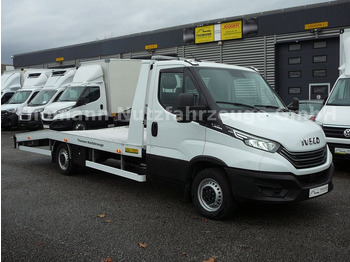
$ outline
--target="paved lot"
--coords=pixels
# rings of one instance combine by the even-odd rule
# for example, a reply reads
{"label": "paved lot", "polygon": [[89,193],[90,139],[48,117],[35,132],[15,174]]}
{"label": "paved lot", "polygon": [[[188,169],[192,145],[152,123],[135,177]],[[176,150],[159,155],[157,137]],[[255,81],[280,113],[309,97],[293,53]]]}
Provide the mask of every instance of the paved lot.
{"label": "paved lot", "polygon": [[61,175],[49,157],[15,150],[11,138],[15,132],[1,132],[1,189],[2,261],[106,261],[110,258],[114,261],[202,261],[213,258],[217,261],[348,261],[350,254],[350,163],[337,163],[334,180],[335,190],[329,194],[319,198],[295,204],[278,206],[258,205],[249,205],[241,206],[233,217],[223,221],[209,221],[198,215],[190,203],[183,202],[181,190],[159,183],[152,182],[138,183],[89,169],[82,169],[77,175],[70,177]]}

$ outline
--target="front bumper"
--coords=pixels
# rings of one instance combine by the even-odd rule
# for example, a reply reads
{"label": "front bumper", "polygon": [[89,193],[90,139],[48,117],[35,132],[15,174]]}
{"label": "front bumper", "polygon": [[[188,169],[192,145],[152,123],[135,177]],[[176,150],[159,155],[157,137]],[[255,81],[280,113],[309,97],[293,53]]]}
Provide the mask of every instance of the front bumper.
{"label": "front bumper", "polygon": [[71,119],[68,119],[64,120],[54,120],[50,125],[50,129],[61,131],[70,130],[74,129],[73,128],[74,121]]}
{"label": "front bumper", "polygon": [[18,115],[14,113],[10,113],[6,111],[2,111],[1,114],[1,127],[3,128],[7,128],[18,127]]}
{"label": "front bumper", "polygon": [[37,129],[42,128],[42,123],[40,115],[40,113],[33,113],[31,114],[22,114],[19,120],[19,126],[23,128],[30,129]]}
{"label": "front bumper", "polygon": [[350,160],[350,144],[331,143],[328,143],[329,148],[333,156],[333,159],[338,160]]}
{"label": "front bumper", "polygon": [[229,178],[233,195],[236,201],[256,201],[272,203],[280,203],[300,201],[310,199],[310,190],[322,186],[328,185],[328,192],[332,191],[333,187],[332,179],[334,171],[334,166],[332,163],[329,168],[321,172],[307,175],[297,176],[291,173],[277,173],[245,170],[232,168],[225,168]]}

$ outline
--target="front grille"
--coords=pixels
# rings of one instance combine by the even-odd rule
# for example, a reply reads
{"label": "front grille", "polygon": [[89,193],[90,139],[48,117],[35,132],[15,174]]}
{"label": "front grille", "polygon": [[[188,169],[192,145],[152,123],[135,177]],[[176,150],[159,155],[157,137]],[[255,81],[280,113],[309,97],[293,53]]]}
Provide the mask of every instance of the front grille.
{"label": "front grille", "polygon": [[326,146],[322,148],[317,150],[305,152],[291,152],[284,148],[282,148],[279,152],[282,156],[286,158],[294,167],[298,169],[305,168],[309,168],[321,165],[325,163],[327,159],[327,148]]}
{"label": "front grille", "polygon": [[26,121],[30,120],[31,117],[30,116],[32,115],[28,114],[22,114],[21,116],[21,120],[25,120]]}
{"label": "front grille", "polygon": [[53,119],[55,115],[56,114],[49,114],[45,113],[44,115],[43,113],[43,117],[46,119]]}
{"label": "front grille", "polygon": [[[350,127],[348,128],[343,127],[339,127],[323,126],[323,130],[326,136],[326,137],[343,138],[347,138],[344,136],[344,132],[346,129],[350,129]],[[350,137],[348,138],[349,140],[350,138]]]}

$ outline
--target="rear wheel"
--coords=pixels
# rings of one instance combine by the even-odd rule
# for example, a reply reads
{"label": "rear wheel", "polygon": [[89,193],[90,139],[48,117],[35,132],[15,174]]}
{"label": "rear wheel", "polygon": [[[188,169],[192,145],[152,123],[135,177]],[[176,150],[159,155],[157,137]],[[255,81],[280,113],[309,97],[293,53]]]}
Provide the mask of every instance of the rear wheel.
{"label": "rear wheel", "polygon": [[67,145],[62,143],[57,148],[56,153],[56,157],[55,159],[60,172],[65,175],[72,175],[73,173],[73,171],[75,171],[77,167],[77,165],[73,164],[72,161],[70,154],[70,152]]}
{"label": "rear wheel", "polygon": [[194,205],[198,209],[199,213],[205,217],[212,219],[221,219],[228,216],[232,212],[234,208],[234,203],[231,191],[229,182],[224,171],[218,168],[208,168],[210,169],[205,169],[198,173],[194,179],[192,186],[192,197]]}

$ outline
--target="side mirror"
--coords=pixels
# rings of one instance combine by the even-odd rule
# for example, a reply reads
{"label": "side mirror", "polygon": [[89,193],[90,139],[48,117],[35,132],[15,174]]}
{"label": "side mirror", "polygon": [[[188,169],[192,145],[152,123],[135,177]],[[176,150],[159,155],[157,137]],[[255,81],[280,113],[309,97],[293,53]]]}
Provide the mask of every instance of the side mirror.
{"label": "side mirror", "polygon": [[87,102],[88,102],[86,98],[82,98],[84,99],[79,99],[76,104],[76,107],[81,106],[87,104]]}
{"label": "side mirror", "polygon": [[203,118],[203,111],[207,110],[207,106],[196,106],[195,103],[196,96],[194,94],[190,93],[180,93],[178,97],[178,101],[177,105],[178,107],[177,114],[178,118],[178,122],[182,122],[187,123],[185,122],[190,122],[197,119],[202,120],[199,118]]}
{"label": "side mirror", "polygon": [[298,111],[299,109],[299,99],[297,98],[293,98],[292,106],[289,106],[288,108],[293,111]]}

